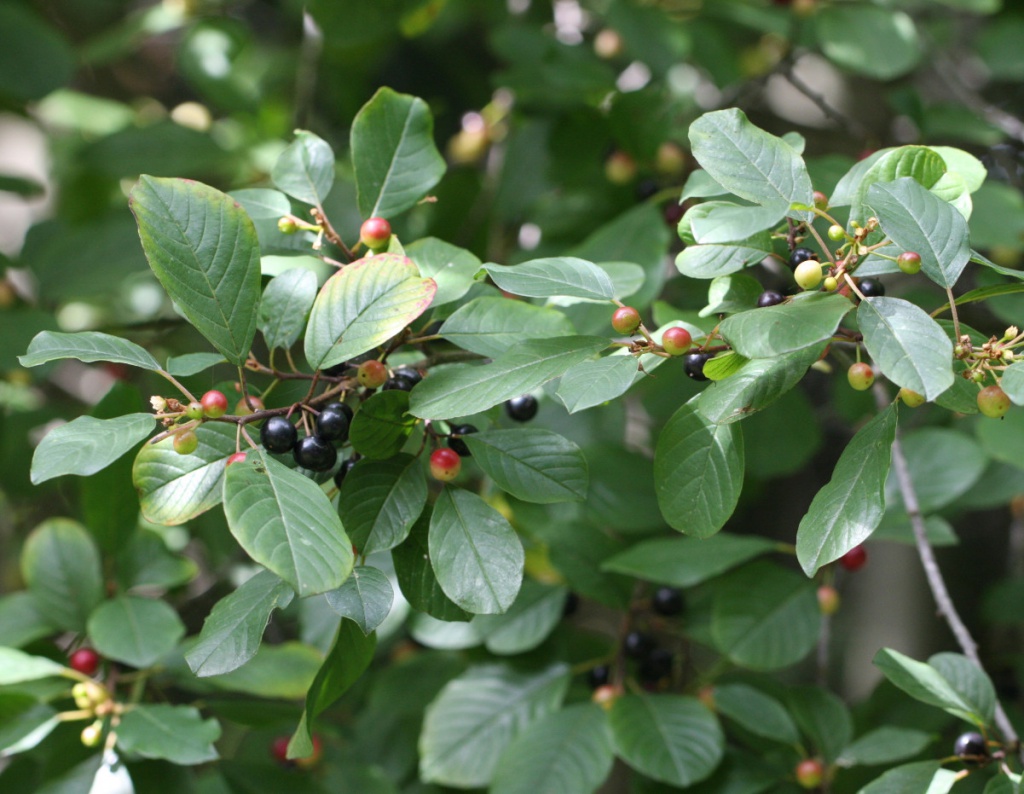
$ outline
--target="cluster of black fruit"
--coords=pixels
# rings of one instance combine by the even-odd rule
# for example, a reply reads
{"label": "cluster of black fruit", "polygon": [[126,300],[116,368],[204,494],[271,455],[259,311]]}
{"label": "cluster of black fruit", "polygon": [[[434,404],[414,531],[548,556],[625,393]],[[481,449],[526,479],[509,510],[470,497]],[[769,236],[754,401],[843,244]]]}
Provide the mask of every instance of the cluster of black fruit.
{"label": "cluster of black fruit", "polygon": [[260,432],[260,440],[265,449],[276,454],[292,453],[296,463],[306,469],[319,472],[331,469],[337,461],[337,450],[334,443],[345,443],[348,439],[350,425],[354,414],[350,407],[340,402],[331,402],[324,406],[316,418],[314,433],[299,440],[296,426],[285,416],[272,416],[265,421]]}

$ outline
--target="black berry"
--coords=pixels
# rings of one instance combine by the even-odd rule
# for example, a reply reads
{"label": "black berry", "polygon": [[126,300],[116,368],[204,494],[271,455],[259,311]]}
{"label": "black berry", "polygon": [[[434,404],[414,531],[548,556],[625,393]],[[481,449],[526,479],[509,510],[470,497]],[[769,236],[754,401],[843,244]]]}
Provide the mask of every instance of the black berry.
{"label": "black berry", "polygon": [[567,596],[563,609],[563,618],[573,614],[577,611],[579,604],[579,598],[577,594],[570,592]]}
{"label": "black berry", "polygon": [[359,459],[358,457],[352,457],[342,462],[342,463],[338,470],[335,474],[333,479],[335,484],[338,488],[341,488],[343,481],[355,466]]}
{"label": "black berry", "polygon": [[422,380],[422,376],[414,369],[407,367],[401,367],[394,370],[391,376],[385,383],[383,387],[384,390],[398,390],[409,391]]}
{"label": "black berry", "polygon": [[527,394],[506,401],[505,406],[506,412],[511,419],[518,422],[525,422],[530,420],[537,414],[539,406],[536,398],[531,395]]}
{"label": "black berry", "polygon": [[331,377],[339,377],[343,375],[348,368],[350,368],[350,362],[344,361],[322,370],[322,374]]}
{"label": "black berry", "polygon": [[326,471],[333,467],[337,459],[337,452],[334,446],[328,441],[315,435],[305,437],[296,444],[293,451],[295,461],[299,466],[312,471]]}
{"label": "black berry", "polygon": [[859,286],[860,291],[865,298],[876,297],[880,297],[885,295],[885,287],[879,280],[875,279],[865,278],[860,281]]}
{"label": "black berry", "polygon": [[656,194],[659,189],[658,183],[652,179],[642,179],[637,185],[635,189],[635,193],[637,200],[644,201]]}
{"label": "black berry", "polygon": [[646,658],[654,648],[654,644],[653,640],[650,636],[640,632],[634,631],[626,635],[623,641],[623,649],[626,655],[631,658],[641,660]]}
{"label": "black berry", "polygon": [[988,756],[988,749],[983,736],[977,732],[966,732],[957,737],[954,744],[954,754],[961,758],[975,761]]}
{"label": "black berry", "polygon": [[784,295],[778,291],[772,290],[765,290],[759,297],[757,301],[757,307],[763,308],[780,304],[784,301]]}
{"label": "black berry", "polygon": [[682,595],[679,590],[671,587],[659,587],[655,591],[652,597],[652,609],[657,613],[664,616],[674,616],[679,614],[683,609],[684,604]]}
{"label": "black berry", "polygon": [[810,259],[818,259],[817,255],[810,249],[802,247],[798,247],[792,251],[789,260],[790,267],[795,268],[801,263]]}
{"label": "black berry", "polygon": [[354,414],[350,407],[340,402],[332,402],[323,407],[316,421],[316,435],[325,440],[345,442],[348,438],[350,424]]}
{"label": "black berry", "polygon": [[687,354],[683,357],[684,369],[688,377],[697,381],[707,381],[708,379],[704,372],[704,366],[713,356],[708,353],[696,352]]}
{"label": "black berry", "polygon": [[260,432],[260,440],[265,449],[273,453],[281,454],[291,451],[297,442],[297,432],[295,427],[289,420],[282,416],[272,416],[265,421]]}
{"label": "black berry", "polygon": [[470,424],[456,425],[451,427],[451,435],[447,445],[461,457],[470,457],[472,454],[465,442],[459,437],[478,432],[477,428]]}
{"label": "black berry", "polygon": [[672,654],[668,650],[654,648],[641,662],[638,671],[638,676],[643,683],[656,683],[671,675],[673,660]]}
{"label": "black berry", "polygon": [[599,665],[592,668],[588,673],[588,684],[592,689],[596,689],[602,686],[609,684],[611,679],[611,671],[609,666],[605,665]]}

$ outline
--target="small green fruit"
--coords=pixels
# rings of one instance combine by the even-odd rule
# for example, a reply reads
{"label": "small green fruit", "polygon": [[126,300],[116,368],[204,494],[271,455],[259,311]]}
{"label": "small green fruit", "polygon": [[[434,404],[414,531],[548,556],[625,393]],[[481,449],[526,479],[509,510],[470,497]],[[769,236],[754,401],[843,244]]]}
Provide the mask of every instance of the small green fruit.
{"label": "small green fruit", "polygon": [[834,241],[839,241],[844,239],[846,235],[842,226],[835,224],[829,227],[827,234],[829,238]]}
{"label": "small green fruit", "polygon": [[917,408],[924,404],[926,400],[924,396],[911,390],[904,388],[900,388],[898,395],[899,399],[909,408]]}
{"label": "small green fruit", "polygon": [[872,368],[869,364],[862,362],[857,362],[852,365],[848,371],[848,380],[852,388],[859,391],[864,391],[871,387],[874,381],[875,376]]}
{"label": "small green fruit", "polygon": [[692,337],[690,333],[687,329],[680,327],[673,327],[666,330],[662,336],[662,346],[669,355],[674,356],[681,356],[692,346]]}
{"label": "small green fruit", "polygon": [[820,191],[813,191],[813,205],[818,209],[824,210],[828,208],[829,204],[829,199],[827,195]]}
{"label": "small green fruit", "polygon": [[980,412],[986,416],[992,418],[1002,418],[1009,410],[1011,403],[1010,399],[999,385],[990,385],[979,392],[977,398],[977,404]]}
{"label": "small green fruit", "polygon": [[280,232],[287,235],[293,234],[298,230],[298,226],[293,218],[289,216],[282,216],[278,221],[277,225]]}
{"label": "small green fruit", "polygon": [[817,788],[821,784],[824,774],[824,768],[822,762],[817,759],[804,759],[797,766],[795,770],[795,776],[798,784],[803,788],[808,790]]}
{"label": "small green fruit", "polygon": [[175,434],[173,441],[174,450],[181,455],[188,455],[194,453],[198,446],[198,439],[194,431],[190,430],[186,430]]}
{"label": "small green fruit", "polygon": [[611,325],[616,332],[626,335],[632,335],[639,327],[641,323],[641,318],[639,312],[633,307],[625,306],[617,309],[613,314],[611,320]]}
{"label": "small green fruit", "polygon": [[191,420],[198,420],[203,418],[204,411],[202,403],[199,401],[192,401],[187,404],[184,412],[186,417]]}
{"label": "small green fruit", "polygon": [[80,737],[82,744],[87,747],[96,747],[100,743],[102,736],[102,722],[99,719],[82,730]]}
{"label": "small green fruit", "polygon": [[830,616],[835,614],[838,610],[840,606],[840,597],[837,590],[830,585],[821,585],[817,591],[817,597],[820,611],[823,615]]}
{"label": "small green fruit", "polygon": [[371,359],[360,364],[357,373],[357,378],[360,384],[366,388],[375,389],[381,387],[388,380],[388,371],[386,366],[380,361]]}
{"label": "small green fruit", "polygon": [[831,292],[835,291],[838,287],[838,280],[833,276],[827,276],[823,282],[823,287],[825,291]]}
{"label": "small green fruit", "polygon": [[921,269],[922,264],[920,254],[908,251],[900,254],[897,258],[897,264],[901,271],[909,275],[917,274]]}
{"label": "small green fruit", "polygon": [[818,287],[822,280],[822,271],[820,263],[816,260],[808,259],[797,266],[794,272],[794,277],[797,284],[804,290],[809,290]]}

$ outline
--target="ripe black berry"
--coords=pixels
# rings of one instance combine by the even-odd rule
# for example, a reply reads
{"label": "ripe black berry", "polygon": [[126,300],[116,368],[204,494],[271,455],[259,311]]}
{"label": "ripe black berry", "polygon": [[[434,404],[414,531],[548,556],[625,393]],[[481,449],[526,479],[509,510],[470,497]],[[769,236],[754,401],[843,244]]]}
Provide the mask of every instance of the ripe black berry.
{"label": "ripe black berry", "polygon": [[955,740],[954,747],[954,754],[963,759],[976,761],[980,759],[988,756],[988,749],[983,736],[977,732],[967,732],[962,734]]}
{"label": "ripe black berry", "polygon": [[537,414],[539,405],[537,399],[531,395],[527,394],[506,401],[505,406],[506,412],[511,419],[518,422],[525,422],[530,420]]}
{"label": "ripe black berry", "polygon": [[784,301],[784,295],[778,291],[772,290],[765,290],[759,297],[757,301],[757,307],[763,308],[780,304]]}
{"label": "ripe black berry", "polygon": [[383,389],[388,390],[394,389],[398,390],[409,391],[422,380],[422,376],[414,369],[407,367],[401,367],[394,370],[391,376],[384,384]]}
{"label": "ripe black berry", "polygon": [[273,453],[280,454],[290,452],[297,442],[297,432],[295,427],[289,420],[282,416],[272,416],[265,421],[260,432],[260,440],[265,449]]}
{"label": "ripe black berry", "polygon": [[451,427],[451,435],[447,445],[461,457],[470,457],[472,454],[465,442],[459,437],[478,432],[477,428],[470,424],[456,425]]}
{"label": "ripe black berry", "polygon": [[798,247],[792,251],[789,260],[790,267],[795,268],[804,261],[811,259],[818,259],[817,255],[810,249],[802,247]]}
{"label": "ripe black berry", "polygon": [[713,357],[710,353],[696,352],[687,354],[683,357],[684,369],[688,377],[697,381],[707,381],[708,379],[704,372],[704,365]]}
{"label": "ripe black berry", "polygon": [[332,402],[323,407],[316,421],[316,435],[327,441],[347,441],[348,437],[350,424],[353,417],[353,410],[348,406],[339,402]]}
{"label": "ripe black berry", "polygon": [[335,484],[339,488],[341,488],[343,481],[359,460],[359,457],[352,457],[342,462],[342,463],[338,470],[335,474],[333,479]]}
{"label": "ripe black berry", "polygon": [[312,471],[326,471],[333,467],[337,459],[337,452],[334,446],[328,441],[314,435],[305,437],[296,444],[293,451],[295,461],[299,466]]}
{"label": "ripe black berry", "polygon": [[860,291],[865,298],[876,297],[880,297],[885,295],[885,287],[879,280],[875,279],[865,278],[860,281],[859,286]]}
{"label": "ripe black berry", "polygon": [[646,658],[654,648],[654,641],[650,636],[640,632],[634,631],[626,635],[623,641],[623,649],[627,657],[639,660]]}
{"label": "ripe black berry", "polygon": [[590,669],[588,676],[588,683],[592,690],[609,684],[611,678],[611,671],[609,666],[605,665],[599,665]]}
{"label": "ripe black berry", "polygon": [[642,660],[638,670],[638,676],[643,683],[655,683],[671,675],[673,659],[672,655],[668,650],[655,648]]}
{"label": "ripe black berry", "polygon": [[642,179],[637,185],[635,189],[635,194],[638,201],[644,201],[657,193],[659,189],[658,183],[652,179]]}
{"label": "ripe black berry", "polygon": [[652,597],[651,605],[653,610],[657,613],[664,616],[674,616],[679,614],[683,609],[684,604],[682,595],[679,590],[671,587],[659,587],[655,591]]}

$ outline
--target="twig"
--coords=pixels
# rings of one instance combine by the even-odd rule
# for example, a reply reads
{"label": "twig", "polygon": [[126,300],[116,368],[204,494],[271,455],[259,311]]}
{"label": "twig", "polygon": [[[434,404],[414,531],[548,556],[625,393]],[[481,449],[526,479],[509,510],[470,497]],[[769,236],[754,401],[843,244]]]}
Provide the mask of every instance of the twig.
{"label": "twig", "polygon": [[964,84],[959,75],[956,67],[950,59],[942,54],[940,47],[936,46],[932,48],[935,55],[932,62],[935,73],[955,99],[970,110],[978,114],[1009,137],[1024,143],[1024,121],[988,102],[984,98]]}
{"label": "twig", "polygon": [[197,401],[194,395],[187,389],[175,378],[168,372],[162,369],[157,369],[157,373],[166,379],[176,387],[181,393],[187,397],[190,402],[194,402]]}
{"label": "twig", "polygon": [[785,67],[780,70],[781,76],[816,106],[827,118],[851,132],[860,139],[867,139],[869,135],[868,131],[859,120],[852,116],[843,113],[830,104],[825,97],[817,92],[793,72],[793,61],[788,61]]}
{"label": "twig", "polygon": [[308,124],[308,119],[316,82],[318,64],[323,47],[323,33],[313,17],[307,10],[303,10],[303,34],[299,52],[299,61],[296,74],[295,111],[294,117],[296,126],[304,129]]}

